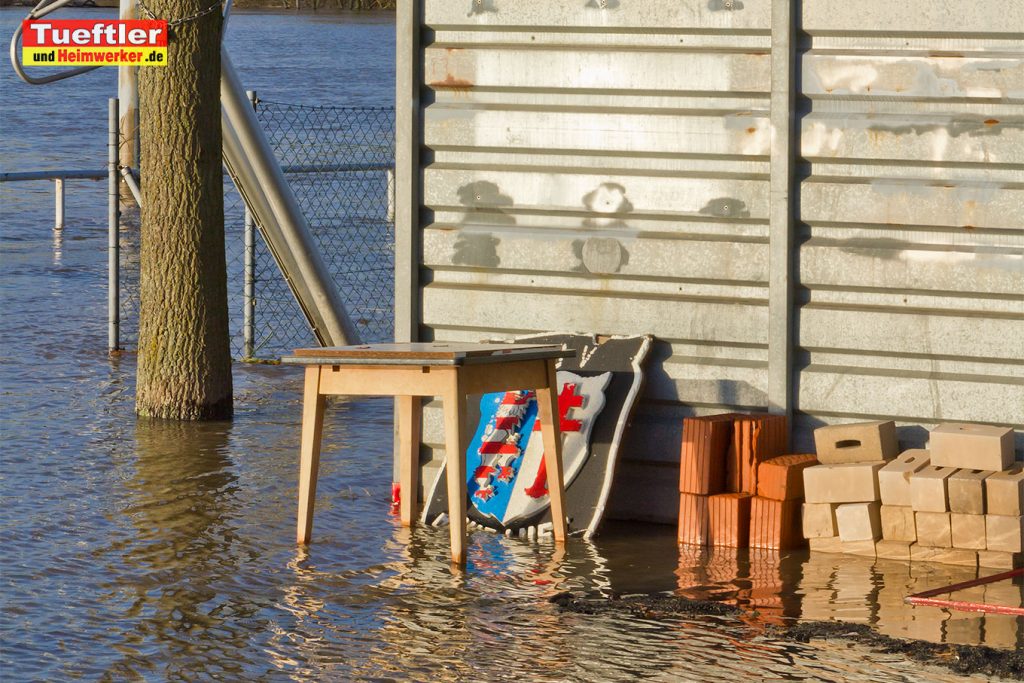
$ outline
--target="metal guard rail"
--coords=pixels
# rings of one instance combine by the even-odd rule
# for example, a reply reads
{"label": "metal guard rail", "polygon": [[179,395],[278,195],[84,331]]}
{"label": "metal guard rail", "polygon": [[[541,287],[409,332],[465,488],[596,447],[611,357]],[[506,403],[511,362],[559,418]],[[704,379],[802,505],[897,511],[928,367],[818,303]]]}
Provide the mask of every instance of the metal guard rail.
{"label": "metal guard rail", "polygon": [[[19,22],[10,43],[10,59],[14,70],[21,80],[29,84],[40,85],[66,79],[78,75],[100,68],[100,66],[80,67],[43,77],[35,78],[26,74],[21,63],[19,52],[22,32],[22,23]],[[69,4],[74,0],[41,0],[30,12],[27,16],[27,20],[39,19]]]}
{"label": "metal guard rail", "polygon": [[23,172],[0,172],[0,182],[30,181],[41,180],[65,180],[78,179],[101,180],[107,177],[107,169],[97,170],[54,170]]}

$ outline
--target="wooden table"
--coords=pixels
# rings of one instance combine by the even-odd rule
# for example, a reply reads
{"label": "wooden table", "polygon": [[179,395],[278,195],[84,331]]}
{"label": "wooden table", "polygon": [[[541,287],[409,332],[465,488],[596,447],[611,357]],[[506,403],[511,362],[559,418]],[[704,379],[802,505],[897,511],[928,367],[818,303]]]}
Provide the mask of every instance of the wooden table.
{"label": "wooden table", "polygon": [[310,542],[314,509],[325,401],[328,395],[389,395],[398,397],[401,522],[410,527],[417,513],[421,411],[421,396],[439,396],[443,401],[447,481],[452,563],[465,564],[467,491],[466,454],[470,436],[465,410],[467,396],[491,392],[528,389],[536,389],[555,541],[564,542],[567,530],[562,501],[564,494],[555,361],[575,353],[550,345],[438,343],[403,343],[300,349],[281,362],[306,366],[301,440],[297,532],[298,544]]}

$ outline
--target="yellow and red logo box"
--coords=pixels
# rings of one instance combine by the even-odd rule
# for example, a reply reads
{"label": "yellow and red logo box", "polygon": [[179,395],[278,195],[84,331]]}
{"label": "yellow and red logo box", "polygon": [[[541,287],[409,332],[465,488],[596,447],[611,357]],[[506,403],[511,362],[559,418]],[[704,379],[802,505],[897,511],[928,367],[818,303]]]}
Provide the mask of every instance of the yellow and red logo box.
{"label": "yellow and red logo box", "polygon": [[165,66],[167,62],[168,29],[166,20],[61,20],[31,19],[22,21],[22,61],[25,66]]}

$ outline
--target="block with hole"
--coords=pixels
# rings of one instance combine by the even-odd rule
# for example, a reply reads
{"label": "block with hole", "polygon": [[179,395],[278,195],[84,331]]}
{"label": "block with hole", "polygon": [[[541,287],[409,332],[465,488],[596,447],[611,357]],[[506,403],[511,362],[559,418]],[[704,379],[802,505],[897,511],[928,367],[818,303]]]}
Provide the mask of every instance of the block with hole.
{"label": "block with hole", "polygon": [[818,460],[823,464],[861,463],[891,460],[899,454],[899,448],[894,421],[884,421],[833,425],[817,428],[814,433],[815,446]]}
{"label": "block with hole", "polygon": [[912,449],[903,452],[896,458],[884,466],[878,473],[881,502],[885,505],[900,506],[911,506],[911,497],[910,480],[913,474],[928,466],[930,462],[929,451],[922,449]]}

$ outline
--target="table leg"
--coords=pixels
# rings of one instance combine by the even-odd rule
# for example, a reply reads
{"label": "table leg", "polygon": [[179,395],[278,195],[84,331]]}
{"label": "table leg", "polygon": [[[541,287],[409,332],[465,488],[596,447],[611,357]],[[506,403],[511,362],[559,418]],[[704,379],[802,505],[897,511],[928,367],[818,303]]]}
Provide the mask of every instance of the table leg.
{"label": "table leg", "polygon": [[567,534],[567,527],[563,504],[564,498],[564,489],[560,423],[558,403],[559,388],[556,373],[555,360],[547,361],[547,388],[537,389],[538,415],[541,422],[545,464],[554,537],[556,541],[564,542]]}
{"label": "table leg", "polygon": [[413,526],[417,510],[419,483],[419,446],[421,438],[421,399],[417,396],[399,396],[398,401],[399,454],[400,464],[400,513],[403,526]]}
{"label": "table leg", "polygon": [[297,518],[297,543],[308,544],[311,536],[319,463],[324,412],[326,397],[320,393],[320,366],[306,367],[304,391],[300,456],[299,489],[299,500]]}
{"label": "table leg", "polygon": [[460,371],[456,369],[450,372],[451,379],[448,389],[443,397],[447,487],[452,563],[461,566],[466,563],[466,514],[467,510],[466,453],[467,449],[465,403],[466,399]]}

